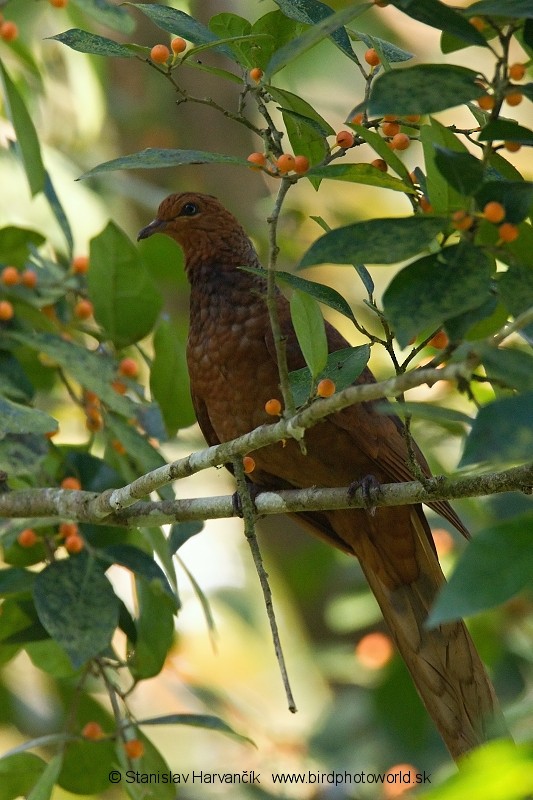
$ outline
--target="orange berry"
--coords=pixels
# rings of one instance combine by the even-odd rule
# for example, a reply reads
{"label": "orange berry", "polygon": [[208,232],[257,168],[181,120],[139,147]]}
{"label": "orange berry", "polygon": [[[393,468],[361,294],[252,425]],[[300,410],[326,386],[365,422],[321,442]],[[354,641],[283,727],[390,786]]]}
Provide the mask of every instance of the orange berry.
{"label": "orange berry", "polygon": [[457,230],[465,231],[470,229],[473,225],[474,221],[473,217],[463,210],[459,210],[454,212],[452,216],[452,221],[453,227]]}
{"label": "orange berry", "polygon": [[382,126],[382,131],[385,136],[389,136],[393,137],[400,132],[400,125],[396,122],[383,122],[381,128]]}
{"label": "orange berry", "polygon": [[123,358],[119,364],[118,371],[120,375],[133,378],[137,377],[139,373],[139,367],[136,361],[132,358]]}
{"label": "orange berry", "polygon": [[141,758],[144,753],[144,746],[142,742],[138,739],[133,739],[125,743],[124,748],[126,753],[128,757],[132,759],[136,759]]}
{"label": "orange berry", "polygon": [[247,157],[247,161],[254,166],[251,168],[257,169],[265,166],[267,161],[266,157],[263,153],[257,152],[253,152]]}
{"label": "orange berry", "polygon": [[485,94],[487,95],[483,95],[477,99],[478,106],[483,110],[489,111],[493,109],[495,105],[495,98],[491,95]]}
{"label": "orange berry", "polygon": [[476,29],[477,30],[481,32],[485,27],[485,20],[482,18],[478,16],[473,16],[475,17],[471,17],[469,21],[471,25],[473,25]]}
{"label": "orange berry", "polygon": [[518,91],[512,91],[505,95],[505,99],[506,103],[510,106],[517,106],[522,102],[523,98],[523,94]]}
{"label": "orange berry", "polygon": [[498,229],[499,236],[502,241],[508,243],[514,242],[519,235],[519,228],[515,225],[511,223],[507,222],[500,225]]}
{"label": "orange berry", "polygon": [[261,79],[263,76],[263,70],[258,67],[253,67],[255,68],[250,69],[249,74],[250,79],[256,83],[259,83]]}
{"label": "orange berry", "polygon": [[186,40],[181,37],[174,37],[171,41],[171,47],[172,51],[176,54],[180,54],[186,49],[187,45]]}
{"label": "orange berry", "polygon": [[19,545],[25,548],[30,548],[36,544],[38,540],[38,536],[34,530],[30,528],[26,528],[19,533],[17,537],[17,541]]}
{"label": "orange berry", "polygon": [[62,480],[60,485],[62,489],[75,490],[81,490],[81,483],[79,479],[73,476],[68,476]]}
{"label": "orange berry", "polygon": [[256,465],[254,459],[250,456],[244,456],[243,459],[243,464],[244,474],[248,474],[254,471]]}
{"label": "orange berry", "polygon": [[68,0],[49,0],[50,5],[56,8],[63,8],[67,6],[68,2]]}
{"label": "orange berry", "polygon": [[103,730],[99,723],[95,721],[90,721],[86,723],[81,732],[81,735],[86,739],[95,741],[103,738],[104,734]]}
{"label": "orange berry", "polygon": [[353,147],[355,142],[355,138],[353,132],[342,130],[337,133],[336,138],[336,142],[341,148],[346,149]]}
{"label": "orange berry", "polygon": [[408,115],[404,118],[407,122],[416,123],[420,121],[421,116],[418,114],[414,115]]}
{"label": "orange berry", "polygon": [[383,122],[392,122],[397,121],[398,117],[394,114],[385,114],[382,119]]}
{"label": "orange berry", "polygon": [[77,523],[72,522],[62,522],[59,527],[59,534],[61,538],[66,539],[71,536],[79,535],[79,531]]}
{"label": "orange berry", "polygon": [[385,634],[380,632],[372,632],[362,637],[356,646],[355,652],[358,659],[366,668],[374,670],[381,669],[390,661],[394,653],[394,648],[391,638]]}
{"label": "orange berry", "polygon": [[325,379],[320,380],[317,386],[316,393],[318,397],[326,398],[331,396],[336,392],[336,387],[334,381],[328,378],[323,378]]}
{"label": "orange berry", "polygon": [[360,112],[354,116],[350,121],[353,124],[359,125],[363,122],[364,116],[362,112]]}
{"label": "orange berry", "polygon": [[84,549],[85,545],[83,538],[78,534],[72,534],[65,539],[65,547],[70,554],[76,554],[80,552]]}
{"label": "orange berry", "polygon": [[12,319],[14,315],[14,309],[12,304],[8,301],[0,301],[0,321],[8,321]]}
{"label": "orange berry", "polygon": [[502,222],[505,218],[506,214],[505,208],[499,202],[495,201],[490,201],[484,206],[483,211],[483,215],[488,222],[494,223],[498,223]]}
{"label": "orange berry", "polygon": [[393,137],[390,143],[392,149],[402,151],[407,149],[410,145],[410,137],[403,133],[396,133]]}
{"label": "orange berry", "polygon": [[14,41],[18,36],[18,27],[16,23],[10,20],[6,20],[0,24],[0,38],[7,42]]}
{"label": "orange berry", "polygon": [[453,551],[454,547],[454,541],[452,535],[444,528],[432,529],[432,535],[439,558]]}
{"label": "orange berry", "polygon": [[437,349],[444,349],[449,343],[449,339],[446,333],[441,330],[432,337],[428,343],[430,347],[431,346]]}
{"label": "orange berry", "polygon": [[309,170],[310,164],[309,160],[306,156],[302,155],[296,155],[294,161],[294,171],[298,174],[305,174]]}
{"label": "orange berry", "polygon": [[35,287],[38,282],[38,278],[37,274],[33,269],[27,269],[22,272],[21,277],[21,283],[26,287],[31,289]]}
{"label": "orange berry", "polygon": [[0,275],[0,280],[4,285],[8,286],[12,286],[17,285],[20,281],[20,274],[17,268],[13,266],[6,266],[2,271]]}
{"label": "orange berry", "polygon": [[265,410],[267,414],[274,416],[279,416],[281,412],[282,408],[280,401],[276,398],[272,398],[265,403]]}
{"label": "orange berry", "polygon": [[521,148],[521,143],[513,141],[505,141],[504,144],[505,149],[509,151],[510,152],[518,152]]}
{"label": "orange berry", "polygon": [[289,154],[283,154],[277,159],[276,164],[278,170],[281,174],[285,174],[293,170],[295,166],[295,159],[293,155]]}
{"label": "orange berry", "polygon": [[388,166],[386,162],[382,159],[379,159],[379,158],[372,161],[371,164],[373,166],[379,170],[384,173],[388,171]]}
{"label": "orange berry", "polygon": [[86,404],[92,405],[99,406],[101,401],[99,397],[96,393],[89,390],[84,390],[83,397],[85,405]]}
{"label": "orange berry", "polygon": [[72,262],[72,271],[77,274],[84,274],[88,271],[89,267],[89,260],[88,256],[84,255],[79,255],[74,258]]}
{"label": "orange berry", "polygon": [[386,7],[390,4],[389,1],[390,0],[374,0],[374,5],[375,5],[380,8],[384,8]]}
{"label": "orange berry", "polygon": [[151,60],[155,63],[160,64],[164,64],[168,61],[170,54],[169,48],[163,44],[156,44],[151,48],[150,55]]}
{"label": "orange berry", "polygon": [[76,304],[74,308],[74,316],[81,320],[85,320],[91,317],[94,309],[93,305],[90,301],[85,299],[80,299]]}
{"label": "orange berry", "polygon": [[522,80],[525,74],[526,69],[524,64],[520,63],[513,63],[509,68],[508,73],[509,77],[513,80]]}
{"label": "orange berry", "polygon": [[114,391],[119,394],[122,395],[126,393],[127,392],[127,388],[126,384],[122,381],[118,380],[114,380],[111,385]]}
{"label": "orange berry", "polygon": [[120,440],[115,439],[111,441],[111,446],[119,455],[123,455],[127,452],[126,448]]}
{"label": "orange berry", "polygon": [[365,52],[364,57],[366,63],[373,67],[378,66],[381,62],[379,55],[374,48],[370,48]]}
{"label": "orange berry", "polygon": [[59,434],[59,428],[55,429],[55,430],[47,432],[44,434],[45,438],[50,439],[54,438],[56,436]]}
{"label": "orange berry", "polygon": [[421,209],[424,213],[432,213],[434,209],[428,199],[424,194],[419,200],[419,205]]}
{"label": "orange berry", "polygon": [[393,800],[393,798],[399,798],[403,796],[409,796],[410,790],[417,786],[416,775],[421,772],[410,764],[400,763],[394,765],[388,769],[385,778],[383,795],[384,800]]}
{"label": "orange berry", "polygon": [[86,428],[91,432],[97,432],[103,429],[104,425],[103,417],[97,409],[87,409],[86,410]]}

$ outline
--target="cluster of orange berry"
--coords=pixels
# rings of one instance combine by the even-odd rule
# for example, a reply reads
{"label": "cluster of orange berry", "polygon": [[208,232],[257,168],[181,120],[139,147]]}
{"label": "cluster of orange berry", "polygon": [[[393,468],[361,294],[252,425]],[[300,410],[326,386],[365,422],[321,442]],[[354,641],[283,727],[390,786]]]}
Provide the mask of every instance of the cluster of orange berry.
{"label": "cluster of orange berry", "polygon": [[[18,285],[22,285],[29,289],[34,289],[38,282],[38,277],[36,272],[32,269],[27,269],[20,271],[14,266],[5,266],[0,273],[0,283],[6,287],[13,287]],[[8,321],[12,319],[15,313],[13,305],[9,300],[0,300],[0,321]]]}
{"label": "cluster of orange berry", "polygon": [[[509,243],[515,241],[519,234],[519,228],[512,223],[504,221],[506,216],[506,211],[503,205],[497,201],[490,201],[484,207],[480,216],[489,222],[498,226],[498,231],[500,242]],[[474,216],[466,211],[462,210],[457,210],[452,216],[452,222],[455,229],[461,231],[467,231],[471,229],[475,221]]]}
{"label": "cluster of orange berry", "polygon": [[150,58],[154,63],[162,65],[166,64],[169,60],[172,51],[174,58],[186,50],[187,44],[186,40],[181,37],[174,37],[170,43],[170,49],[164,44],[157,44],[152,47],[150,53]]}
{"label": "cluster of orange berry", "polygon": [[264,153],[256,152],[252,152],[247,158],[253,169],[264,169],[268,174],[273,176],[286,175],[293,172],[299,175],[303,175],[308,171],[310,166],[309,159],[303,155],[294,155],[287,153],[283,153],[271,163]]}
{"label": "cluster of orange berry", "polygon": [[[511,81],[520,81],[524,78],[526,71],[525,65],[521,63],[514,63],[509,66],[507,74],[508,81],[504,93],[503,98],[507,105],[513,107],[519,105],[523,99],[523,93],[518,86],[514,85]],[[496,93],[487,93],[478,98],[477,102],[480,108],[486,111],[492,111],[496,105],[498,98]],[[506,148],[512,151],[519,149],[514,142],[505,143]]]}
{"label": "cluster of orange berry", "polygon": [[[84,540],[80,533],[78,525],[73,522],[63,522],[59,525],[58,532],[58,537],[63,543],[67,551],[71,554],[76,554],[82,551],[85,546]],[[30,548],[40,542],[41,538],[33,528],[25,528],[19,534],[17,538],[18,544],[24,548]],[[81,490],[81,483],[76,477],[70,476],[62,480],[61,485],[61,489],[72,490]]]}
{"label": "cluster of orange berry", "polygon": [[13,21],[4,19],[3,15],[0,12],[0,39],[6,42],[11,42],[18,38],[19,32],[17,24]]}
{"label": "cluster of orange berry", "polygon": [[[103,739],[106,735],[101,726],[97,721],[91,720],[86,723],[82,729],[81,734],[83,738],[89,741],[98,741]],[[144,746],[141,740],[134,738],[136,739],[131,739],[124,743],[124,750],[129,759],[136,759],[141,758],[144,753]]]}

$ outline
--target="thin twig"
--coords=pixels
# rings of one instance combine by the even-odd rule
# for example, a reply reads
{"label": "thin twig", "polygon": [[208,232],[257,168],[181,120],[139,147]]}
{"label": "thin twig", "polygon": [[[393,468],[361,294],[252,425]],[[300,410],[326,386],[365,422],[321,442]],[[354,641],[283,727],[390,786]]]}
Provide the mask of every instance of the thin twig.
{"label": "thin twig", "polygon": [[254,505],[244,473],[242,457],[233,459],[233,468],[242,509],[244,524],[244,532],[251,551],[254,563],[262,591],[273,640],[274,648],[284,687],[289,709],[293,714],[297,711],[290,684],[273,605],[272,594],[268,580],[268,575],[265,570],[255,530],[255,512]]}

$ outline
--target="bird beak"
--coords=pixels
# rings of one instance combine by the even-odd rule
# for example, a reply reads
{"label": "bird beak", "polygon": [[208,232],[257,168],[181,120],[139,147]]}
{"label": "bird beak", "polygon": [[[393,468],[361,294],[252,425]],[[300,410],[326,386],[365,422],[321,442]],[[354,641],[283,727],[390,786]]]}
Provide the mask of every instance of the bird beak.
{"label": "bird beak", "polygon": [[163,220],[156,218],[148,225],[139,231],[137,238],[137,240],[145,239],[158,232],[163,232],[167,224],[166,220]]}

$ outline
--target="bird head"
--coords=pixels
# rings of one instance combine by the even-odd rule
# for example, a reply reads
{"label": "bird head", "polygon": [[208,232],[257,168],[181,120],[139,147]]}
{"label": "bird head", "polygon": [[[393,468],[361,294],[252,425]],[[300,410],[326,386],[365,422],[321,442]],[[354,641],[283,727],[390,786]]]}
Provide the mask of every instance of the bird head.
{"label": "bird head", "polygon": [[199,193],[185,192],[170,195],[161,202],[155,219],[138,233],[138,240],[147,238],[156,233],[163,233],[176,241],[184,251],[187,271],[190,277],[193,270],[199,265],[213,266],[217,265],[236,266],[257,263],[257,256],[250,240],[234,216],[213,196]]}

